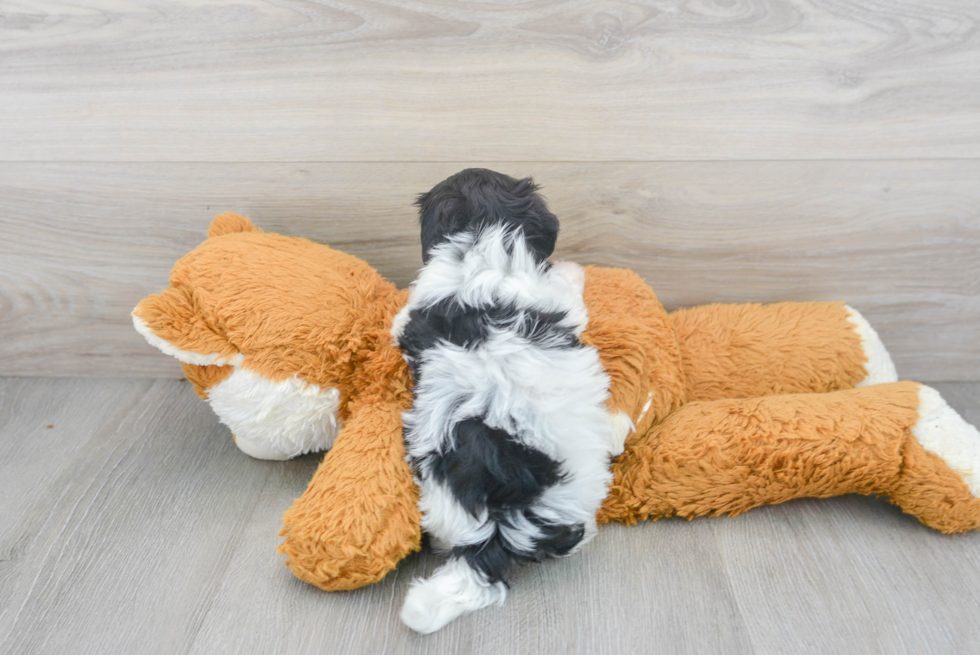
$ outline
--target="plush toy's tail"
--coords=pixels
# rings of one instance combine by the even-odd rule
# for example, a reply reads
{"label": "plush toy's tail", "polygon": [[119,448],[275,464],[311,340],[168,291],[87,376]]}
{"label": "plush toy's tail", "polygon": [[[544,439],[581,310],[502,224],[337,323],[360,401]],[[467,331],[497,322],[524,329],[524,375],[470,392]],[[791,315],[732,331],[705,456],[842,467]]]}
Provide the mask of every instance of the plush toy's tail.
{"label": "plush toy's tail", "polygon": [[215,217],[209,227],[208,232],[208,238],[215,237],[233,233],[248,232],[262,232],[248,218],[231,212],[221,214]]}

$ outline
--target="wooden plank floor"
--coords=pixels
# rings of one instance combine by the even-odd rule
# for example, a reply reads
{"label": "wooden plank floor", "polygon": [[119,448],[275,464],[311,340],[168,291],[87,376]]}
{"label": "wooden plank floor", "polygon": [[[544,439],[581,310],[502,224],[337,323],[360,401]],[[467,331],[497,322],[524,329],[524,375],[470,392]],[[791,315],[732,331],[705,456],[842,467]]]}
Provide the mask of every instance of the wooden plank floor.
{"label": "wooden plank floor", "polygon": [[[396,618],[410,578],[438,564],[428,552],[410,558],[380,584],[350,593],[327,594],[294,579],[274,552],[281,513],[302,490],[317,464],[317,455],[283,463],[251,460],[236,450],[226,430],[183,381],[138,379],[94,380],[0,378],[0,579],[0,653],[291,653],[478,653],[607,654],[634,653],[968,653],[980,642],[980,533],[950,537],[929,530],[881,500],[858,497],[800,501],[753,511],[733,519],[668,520],[631,527],[609,526],[579,555],[519,569],[506,605],[463,618],[436,635],[423,637],[408,632]],[[948,383],[935,385],[969,421],[980,424],[980,383]]]}

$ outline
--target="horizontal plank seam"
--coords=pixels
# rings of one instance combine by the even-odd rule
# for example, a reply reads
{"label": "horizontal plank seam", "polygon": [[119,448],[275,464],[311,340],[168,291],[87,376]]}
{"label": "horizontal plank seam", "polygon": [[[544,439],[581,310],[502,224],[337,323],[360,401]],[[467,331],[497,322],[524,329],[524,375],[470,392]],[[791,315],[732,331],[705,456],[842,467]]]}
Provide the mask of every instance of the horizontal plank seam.
{"label": "horizontal plank seam", "polygon": [[582,160],[564,159],[535,160],[515,159],[427,160],[261,160],[71,160],[0,160],[0,164],[142,164],[146,165],[229,164],[247,165],[276,164],[372,165],[387,164],[471,164],[475,162],[490,164],[503,163],[556,164],[662,164],[705,163],[841,163],[881,162],[902,163],[927,162],[980,162],[980,153],[974,157],[925,157],[903,158],[849,158],[733,159],[629,159],[619,160],[597,159]]}

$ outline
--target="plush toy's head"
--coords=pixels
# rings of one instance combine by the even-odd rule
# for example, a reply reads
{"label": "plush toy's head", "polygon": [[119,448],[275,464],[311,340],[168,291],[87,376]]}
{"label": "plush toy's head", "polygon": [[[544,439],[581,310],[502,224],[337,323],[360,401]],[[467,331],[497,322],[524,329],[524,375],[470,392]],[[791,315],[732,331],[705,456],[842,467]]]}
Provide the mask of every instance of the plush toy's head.
{"label": "plush toy's head", "polygon": [[388,388],[403,389],[409,385],[407,371],[399,357],[386,356],[383,376],[365,364],[390,345],[390,319],[404,301],[403,295],[362,260],[305,239],[263,233],[246,218],[233,214],[222,214],[211,223],[207,240],[173,267],[168,290],[143,299],[132,313],[136,329],[153,345],[182,362],[185,374],[199,395],[209,401],[221,420],[230,427],[240,448],[251,456],[267,459],[283,459],[329,447],[347,414],[351,399],[368,392],[383,377]]}

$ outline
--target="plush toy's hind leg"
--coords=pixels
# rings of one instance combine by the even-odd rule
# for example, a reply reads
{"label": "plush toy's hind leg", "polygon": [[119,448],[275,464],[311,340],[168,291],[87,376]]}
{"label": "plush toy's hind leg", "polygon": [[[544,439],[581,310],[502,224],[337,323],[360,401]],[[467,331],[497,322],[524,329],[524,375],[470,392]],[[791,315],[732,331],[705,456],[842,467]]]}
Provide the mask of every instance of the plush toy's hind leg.
{"label": "plush toy's hind leg", "polygon": [[890,500],[928,525],[944,532],[959,532],[980,527],[978,508],[980,493],[980,433],[947,404],[937,391],[922,385],[919,392],[918,419],[906,444],[903,456],[903,472],[890,492]]}
{"label": "plush toy's hind leg", "polygon": [[725,398],[745,398],[779,394],[833,391],[871,384],[893,382],[898,379],[891,359],[874,330],[860,314],[842,303],[822,302],[770,304],[710,305],[675,311],[670,315],[678,337],[687,384],[688,400],[713,400]]}
{"label": "plush toy's hind leg", "polygon": [[903,382],[823,394],[799,394],[750,399],[697,402],[686,405],[644,436],[631,443],[614,467],[615,481],[599,515],[600,521],[615,520],[625,522],[676,515],[688,517],[739,513],[760,505],[777,503],[800,497],[827,497],[850,493],[883,495],[927,525],[944,532],[963,532],[980,526],[980,433],[950,409],[936,391],[915,383]]}

